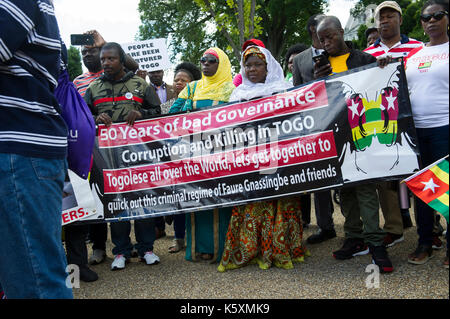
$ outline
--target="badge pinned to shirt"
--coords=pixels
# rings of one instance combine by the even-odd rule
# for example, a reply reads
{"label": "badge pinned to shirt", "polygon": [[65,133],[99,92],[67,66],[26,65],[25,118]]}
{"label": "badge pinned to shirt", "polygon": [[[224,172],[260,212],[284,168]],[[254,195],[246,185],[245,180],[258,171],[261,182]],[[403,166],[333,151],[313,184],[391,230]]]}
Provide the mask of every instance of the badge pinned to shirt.
{"label": "badge pinned to shirt", "polygon": [[125,98],[129,100],[131,100],[133,98],[133,94],[131,92],[127,92],[125,95]]}

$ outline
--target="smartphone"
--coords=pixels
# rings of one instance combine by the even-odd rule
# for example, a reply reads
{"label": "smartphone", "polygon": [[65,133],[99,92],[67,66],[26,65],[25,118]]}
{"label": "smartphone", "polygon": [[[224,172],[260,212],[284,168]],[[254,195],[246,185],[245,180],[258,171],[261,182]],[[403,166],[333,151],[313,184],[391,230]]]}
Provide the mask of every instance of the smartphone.
{"label": "smartphone", "polygon": [[323,54],[319,54],[319,55],[313,57],[313,61],[317,64],[318,67],[320,67],[324,65],[329,64],[329,61],[327,57]]}
{"label": "smartphone", "polygon": [[94,44],[94,40],[93,35],[89,34],[71,34],[71,44],[74,45],[92,45]]}

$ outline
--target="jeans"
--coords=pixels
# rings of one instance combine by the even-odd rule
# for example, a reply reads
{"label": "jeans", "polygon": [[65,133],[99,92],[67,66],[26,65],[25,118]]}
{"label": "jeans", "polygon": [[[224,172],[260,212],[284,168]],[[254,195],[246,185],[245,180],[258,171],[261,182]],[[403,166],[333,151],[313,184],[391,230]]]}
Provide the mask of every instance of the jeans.
{"label": "jeans", "polygon": [[[115,246],[112,250],[113,255],[123,255],[127,258],[130,258],[133,247],[130,237],[131,227],[131,221],[122,221],[120,222],[114,222],[110,223],[111,239]],[[143,257],[147,251],[153,251],[153,246],[155,239],[155,227],[153,218],[147,218],[145,219],[138,219],[134,221],[134,230],[137,243],[134,247],[137,249],[139,256]]]}
{"label": "jeans", "polygon": [[14,154],[0,153],[0,232],[2,240],[0,247],[0,282],[7,298],[73,298],[72,290],[66,287],[66,258],[62,243],[61,232],[62,190],[67,167],[66,160],[49,159],[26,157]]}
{"label": "jeans", "polygon": [[[418,137],[422,168],[427,166],[444,157],[448,154],[449,146],[449,137],[448,132],[449,126],[447,126],[432,128],[416,128],[417,136]],[[434,219],[433,209],[417,197],[416,202],[417,207],[416,212],[417,231],[419,236],[419,245],[423,245],[432,246],[433,235]],[[447,250],[448,248],[448,230],[447,232]]]}

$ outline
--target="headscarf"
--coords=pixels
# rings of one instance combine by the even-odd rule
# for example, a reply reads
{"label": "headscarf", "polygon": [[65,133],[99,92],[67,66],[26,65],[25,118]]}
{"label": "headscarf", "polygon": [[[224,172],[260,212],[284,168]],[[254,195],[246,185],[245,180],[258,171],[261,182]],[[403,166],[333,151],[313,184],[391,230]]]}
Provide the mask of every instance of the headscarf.
{"label": "headscarf", "polygon": [[[209,77],[202,74],[202,79],[197,82],[193,98],[193,100],[211,100],[228,102],[230,96],[235,87],[232,81],[231,64],[227,55],[219,48],[214,47],[205,51],[204,55],[207,54],[212,54],[218,57],[219,63],[217,71],[214,75]],[[187,87],[180,93],[179,98],[188,99]],[[195,84],[195,82],[190,82],[191,91]]]}
{"label": "headscarf", "polygon": [[[242,73],[243,83],[235,89],[230,97],[230,101],[250,100],[252,98],[268,96],[274,93],[281,92],[292,87],[292,84],[287,82],[284,78],[284,73],[280,65],[271,54],[268,50],[262,47],[250,46],[241,54],[241,69],[240,73]],[[267,64],[267,75],[264,83],[253,83],[246,77],[244,66],[244,59],[251,52],[256,53],[259,51],[265,56],[265,60]]]}

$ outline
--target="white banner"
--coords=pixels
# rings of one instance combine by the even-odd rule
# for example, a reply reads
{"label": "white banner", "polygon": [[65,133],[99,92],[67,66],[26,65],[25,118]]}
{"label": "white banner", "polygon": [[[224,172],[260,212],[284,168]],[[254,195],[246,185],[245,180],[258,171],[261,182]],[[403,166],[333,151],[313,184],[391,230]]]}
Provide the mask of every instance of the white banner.
{"label": "white banner", "polygon": [[161,38],[157,39],[126,43],[122,44],[122,47],[126,53],[130,55],[139,65],[139,69],[142,70],[148,71],[148,72],[167,69],[171,67],[167,50],[166,39]]}
{"label": "white banner", "polygon": [[[64,183],[62,211],[62,225],[66,225],[78,221],[82,220],[103,219],[103,208],[101,202],[95,200],[94,195],[95,190],[91,190],[88,180],[82,179],[70,170],[68,170],[69,179],[70,181]],[[101,207],[97,207],[100,202]]]}

